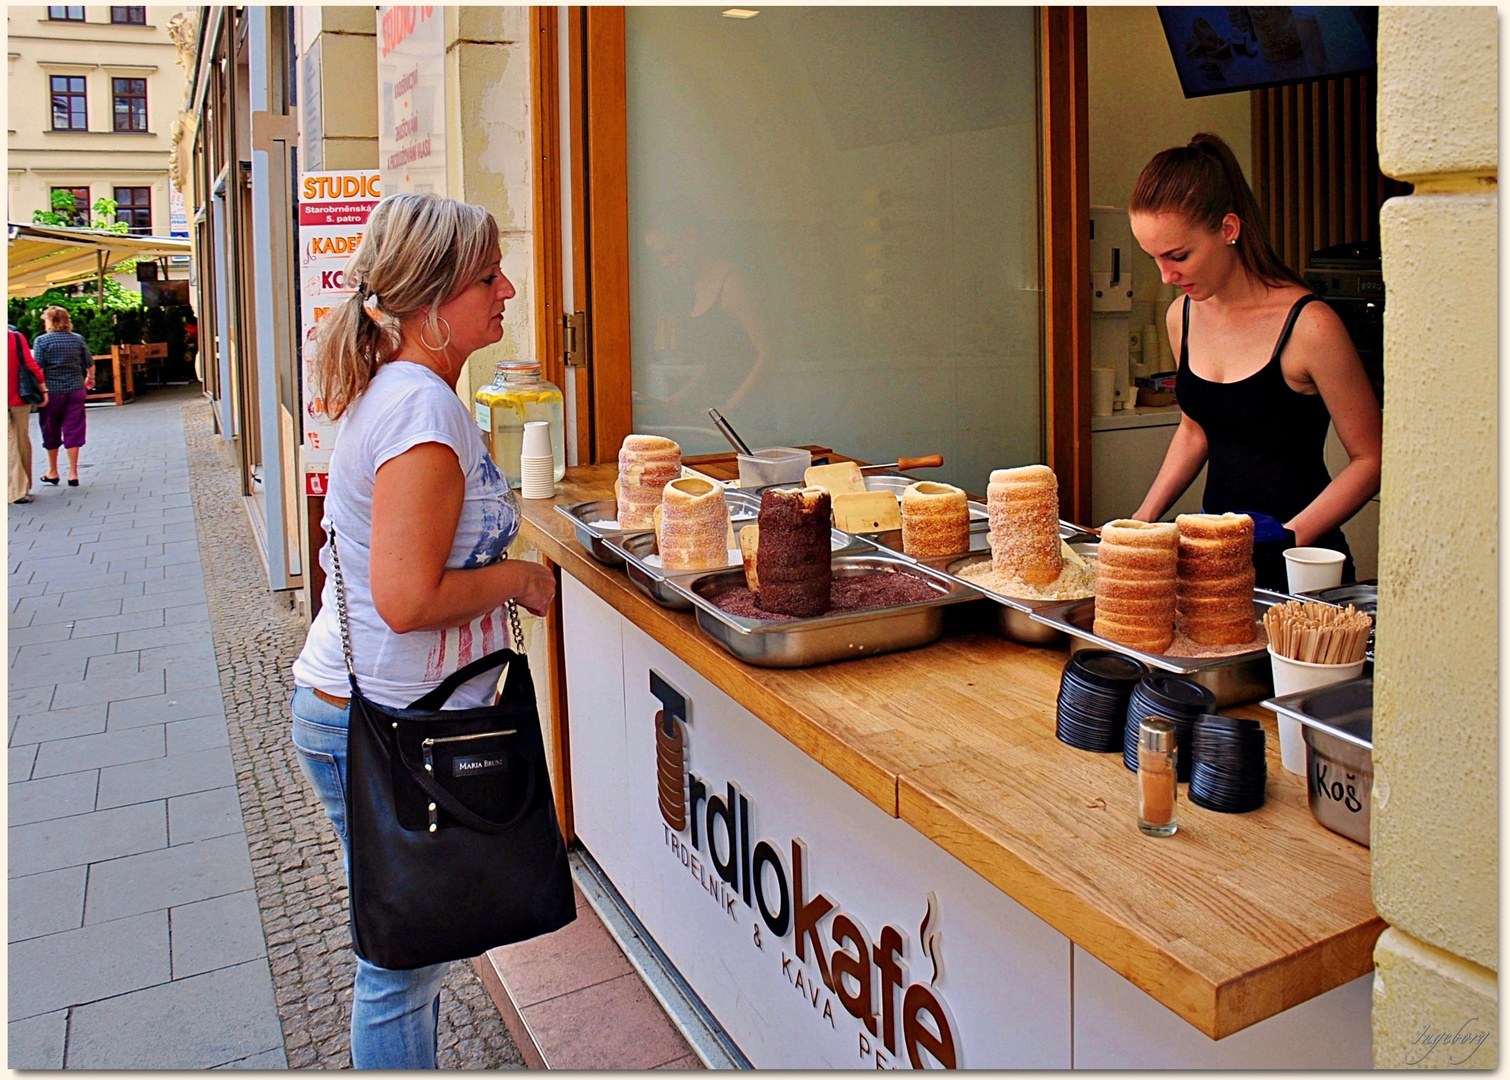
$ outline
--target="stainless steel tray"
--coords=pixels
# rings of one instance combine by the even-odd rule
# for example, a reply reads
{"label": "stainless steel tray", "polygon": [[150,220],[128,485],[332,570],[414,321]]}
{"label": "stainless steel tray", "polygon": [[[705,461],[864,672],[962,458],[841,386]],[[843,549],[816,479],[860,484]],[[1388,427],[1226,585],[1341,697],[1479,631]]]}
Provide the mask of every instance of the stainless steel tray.
{"label": "stainless steel tray", "polygon": [[748,619],[728,614],[708,598],[743,582],[742,569],[731,569],[670,581],[672,587],[685,593],[695,607],[698,627],[740,660],[755,666],[778,668],[804,667],[919,647],[935,640],[942,631],[944,606],[978,598],[980,593],[928,568],[874,550],[869,554],[834,554],[834,574],[856,574],[880,571],[906,574],[927,580],[937,591],[936,598],[895,607],[778,622]]}
{"label": "stainless steel tray", "polygon": [[[604,539],[605,546],[623,562],[628,577],[635,586],[662,606],[675,610],[692,610],[694,605],[684,592],[673,587],[670,583],[675,580],[690,579],[709,573],[706,569],[685,571],[668,569],[648,562],[649,556],[658,554],[656,535],[652,532],[621,535]],[[873,544],[831,528],[831,547],[834,552],[867,553],[875,550]],[[757,523],[757,516],[731,518],[736,535],[744,525]],[[729,568],[742,570],[742,564],[736,563]]]}
{"label": "stainless steel tray", "polygon": [[[625,564],[622,555],[611,550],[605,543],[607,539],[641,534],[650,530],[626,530],[595,527],[591,522],[617,519],[617,500],[607,499],[555,506],[556,511],[572,522],[576,539],[600,563],[610,566],[619,566]],[[749,517],[758,511],[758,499],[753,501],[747,493],[725,487],[724,498],[730,510],[731,517]]]}
{"label": "stainless steel tray", "polygon": [[[999,593],[976,581],[963,579],[960,575],[965,568],[990,560],[988,550],[961,556],[952,556],[919,560],[922,564],[947,575],[995,602],[995,619],[997,632],[1010,640],[1037,646],[1056,647],[1065,643],[1065,631],[1032,618],[1033,612],[1063,605],[1066,601],[1028,599]],[[1094,558],[1100,546],[1092,537],[1089,543],[1071,542],[1070,547],[1080,555]],[[1087,535],[1067,523],[1061,523],[1061,535],[1068,529],[1075,535]]]}
{"label": "stainless steel tray", "polygon": [[[901,555],[905,558],[915,559],[903,551],[903,538],[901,530],[890,530],[883,532],[862,534],[878,546]],[[968,553],[990,552],[989,533],[989,520],[978,520],[972,517]],[[1072,523],[1060,521],[1060,533],[1061,539],[1074,545],[1084,543],[1100,543],[1095,535]],[[972,510],[980,504],[971,501]]]}
{"label": "stainless steel tray", "polygon": [[1373,679],[1368,678],[1351,680],[1264,701],[1263,706],[1303,725],[1307,754],[1307,780],[1309,804],[1315,818],[1323,826],[1368,847],[1370,843],[1372,768],[1372,721]]}
{"label": "stainless steel tray", "polygon": [[[1032,619],[1052,626],[1071,637],[1071,652],[1089,648],[1109,649],[1138,659],[1154,669],[1183,675],[1212,690],[1220,707],[1262,699],[1272,692],[1272,668],[1266,648],[1228,656],[1205,658],[1174,657],[1147,653],[1099,637],[1093,633],[1095,599],[1063,603],[1034,610],[1030,615]],[[1269,607],[1291,598],[1283,594],[1255,588],[1254,593],[1255,621],[1260,621]]]}

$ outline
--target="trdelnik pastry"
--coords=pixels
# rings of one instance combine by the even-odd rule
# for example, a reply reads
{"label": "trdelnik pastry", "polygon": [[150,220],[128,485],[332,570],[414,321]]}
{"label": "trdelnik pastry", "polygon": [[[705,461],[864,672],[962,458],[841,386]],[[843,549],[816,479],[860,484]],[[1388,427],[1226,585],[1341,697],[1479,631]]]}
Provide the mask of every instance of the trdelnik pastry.
{"label": "trdelnik pastry", "polygon": [[906,487],[901,498],[901,525],[904,554],[922,558],[957,554],[968,551],[970,542],[968,501],[965,491],[952,485],[929,481],[921,481]]}
{"label": "trdelnik pastry", "polygon": [[669,570],[687,570],[721,568],[728,565],[728,553],[734,544],[728,508],[719,485],[700,478],[689,477],[672,481],[664,487],[662,503],[654,512],[657,547],[663,567]]}
{"label": "trdelnik pastry", "polygon": [[1178,548],[1176,628],[1195,644],[1215,646],[1238,645],[1253,641],[1258,636],[1253,605],[1255,570],[1253,562],[1254,522],[1247,514],[1228,513],[1220,515],[1198,514],[1177,515],[1175,521],[1179,534]]}
{"label": "trdelnik pastry", "polygon": [[681,449],[676,442],[659,436],[630,434],[624,440],[619,453],[619,473],[615,485],[618,525],[623,530],[648,530],[654,528],[653,511],[661,504],[664,486],[681,475]]}
{"label": "trdelnik pastry", "polygon": [[987,493],[993,571],[1032,585],[1045,586],[1056,581],[1064,568],[1059,527],[1058,483],[1053,470],[1043,464],[995,470],[990,475]]}
{"label": "trdelnik pastry", "polygon": [[1093,632],[1098,636],[1148,653],[1160,653],[1172,644],[1174,632],[1179,531],[1175,523],[1150,523],[1127,519],[1108,522],[1102,529],[1098,555]]}

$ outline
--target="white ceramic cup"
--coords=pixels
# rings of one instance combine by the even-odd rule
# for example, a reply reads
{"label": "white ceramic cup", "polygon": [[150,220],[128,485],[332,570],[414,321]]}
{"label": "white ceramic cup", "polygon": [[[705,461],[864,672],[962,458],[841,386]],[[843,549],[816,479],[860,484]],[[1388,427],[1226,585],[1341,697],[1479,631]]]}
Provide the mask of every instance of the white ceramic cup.
{"label": "white ceramic cup", "polygon": [[1295,594],[1334,587],[1341,584],[1345,554],[1333,550],[1317,547],[1297,547],[1282,552],[1286,561],[1287,579],[1290,593]]}
{"label": "white ceramic cup", "polygon": [[555,488],[554,475],[554,457],[548,454],[544,456],[521,456],[521,481],[520,496],[526,499],[548,499],[553,497]]}
{"label": "white ceramic cup", "polygon": [[531,421],[525,423],[521,451],[521,457],[550,457],[553,453],[548,421]]}
{"label": "white ceramic cup", "polygon": [[[1361,675],[1365,664],[1364,660],[1346,664],[1319,664],[1288,659],[1276,653],[1271,645],[1269,649],[1276,698],[1356,678]],[[1306,774],[1306,753],[1301,723],[1283,716],[1278,716],[1278,724],[1282,764],[1286,771],[1299,775]]]}
{"label": "white ceramic cup", "polygon": [[1092,415],[1097,416],[1112,416],[1114,408],[1116,372],[1112,369],[1093,368],[1091,374]]}

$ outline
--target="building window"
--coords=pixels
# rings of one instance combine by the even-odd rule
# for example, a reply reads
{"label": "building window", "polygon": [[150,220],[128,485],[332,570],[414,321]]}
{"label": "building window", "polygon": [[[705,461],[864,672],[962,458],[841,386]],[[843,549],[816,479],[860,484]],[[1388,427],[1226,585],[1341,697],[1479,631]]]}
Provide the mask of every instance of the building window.
{"label": "building window", "polygon": [[117,204],[116,220],[126,222],[132,234],[151,235],[151,187],[114,187],[114,198]]}
{"label": "building window", "polygon": [[73,210],[69,211],[58,206],[59,201],[55,198],[51,201],[55,211],[64,217],[68,225],[87,227],[90,223],[90,189],[86,187],[53,187],[51,190],[54,196],[60,192],[70,194],[73,200]]}
{"label": "building window", "polygon": [[85,22],[84,6],[48,6],[48,20],[59,21]]}
{"label": "building window", "polygon": [[147,132],[146,78],[113,78],[113,86],[114,132]]}
{"label": "building window", "polygon": [[145,7],[127,6],[111,6],[111,20],[112,24],[137,25],[145,25]]}
{"label": "building window", "polygon": [[63,76],[55,75],[50,77],[52,100],[52,130],[70,131],[87,131],[87,120],[85,78],[81,76]]}

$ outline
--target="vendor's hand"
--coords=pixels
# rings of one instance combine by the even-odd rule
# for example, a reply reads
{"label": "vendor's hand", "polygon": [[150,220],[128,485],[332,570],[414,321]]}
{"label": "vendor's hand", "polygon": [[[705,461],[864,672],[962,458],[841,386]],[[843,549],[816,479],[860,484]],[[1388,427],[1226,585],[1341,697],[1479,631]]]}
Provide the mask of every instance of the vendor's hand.
{"label": "vendor's hand", "polygon": [[552,604],[555,593],[555,582],[553,572],[542,564],[521,559],[516,565],[525,568],[524,584],[513,598],[530,613],[542,618],[546,616]]}

